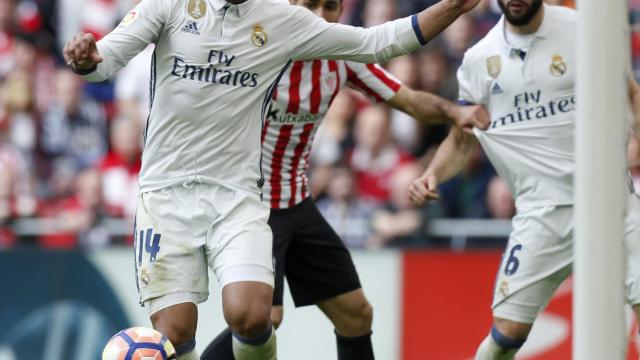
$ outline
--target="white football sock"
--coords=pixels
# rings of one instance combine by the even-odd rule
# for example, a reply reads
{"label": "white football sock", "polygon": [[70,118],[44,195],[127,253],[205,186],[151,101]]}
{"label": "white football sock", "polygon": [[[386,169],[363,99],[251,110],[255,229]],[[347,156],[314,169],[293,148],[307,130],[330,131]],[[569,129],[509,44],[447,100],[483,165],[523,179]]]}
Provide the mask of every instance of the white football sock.
{"label": "white football sock", "polygon": [[241,341],[235,336],[233,336],[233,352],[236,360],[277,360],[277,351],[275,331],[273,328],[271,334],[267,341],[257,345],[252,345]]}

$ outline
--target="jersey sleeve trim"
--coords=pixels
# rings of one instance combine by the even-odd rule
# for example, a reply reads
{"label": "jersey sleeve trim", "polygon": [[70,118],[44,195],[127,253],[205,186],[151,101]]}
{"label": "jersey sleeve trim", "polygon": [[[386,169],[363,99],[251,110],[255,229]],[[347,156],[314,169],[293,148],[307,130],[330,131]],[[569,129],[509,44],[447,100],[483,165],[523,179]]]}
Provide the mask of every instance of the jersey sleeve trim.
{"label": "jersey sleeve trim", "polygon": [[475,105],[474,103],[461,98],[457,100],[457,104],[462,106],[466,106]]}
{"label": "jersey sleeve trim", "polygon": [[397,93],[401,87],[401,84],[391,78],[382,70],[374,64],[367,64],[367,68],[381,81],[392,90]]}
{"label": "jersey sleeve trim", "polygon": [[366,85],[348,65],[346,65],[347,75],[348,81],[350,81],[354,86],[363,91],[370,97],[377,102],[384,102],[384,99],[376,92]]}
{"label": "jersey sleeve trim", "polygon": [[411,17],[412,25],[413,29],[415,33],[420,45],[423,46],[427,44],[427,42],[422,33],[418,22],[418,18],[417,14],[415,14]]}

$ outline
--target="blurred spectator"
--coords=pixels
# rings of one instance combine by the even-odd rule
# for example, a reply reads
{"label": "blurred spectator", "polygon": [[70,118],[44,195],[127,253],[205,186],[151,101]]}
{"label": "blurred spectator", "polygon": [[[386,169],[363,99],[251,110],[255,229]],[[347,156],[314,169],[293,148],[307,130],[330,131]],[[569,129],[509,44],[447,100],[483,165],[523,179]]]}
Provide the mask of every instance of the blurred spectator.
{"label": "blurred spectator", "polygon": [[440,0],[398,0],[397,5],[400,10],[402,16],[406,16],[411,15],[423,10],[427,7],[436,4]]}
{"label": "blurred spectator", "polygon": [[80,78],[67,69],[61,69],[56,72],[55,93],[54,103],[44,115],[40,139],[40,149],[46,157],[45,175],[49,175],[57,171],[59,167],[74,169],[78,169],[94,165],[107,151],[107,125],[103,108],[98,104],[83,96]]}
{"label": "blurred spectator", "polygon": [[474,20],[476,28],[474,32],[474,38],[482,38],[497,22],[501,15],[501,12],[497,4],[497,0],[483,0],[478,6],[469,13]]}
{"label": "blurred spectator", "polygon": [[0,171],[0,249],[12,246],[16,243],[16,238],[10,226],[13,219],[12,212],[12,180],[9,171],[6,171],[4,163],[0,168],[3,171]]}
{"label": "blurred spectator", "polygon": [[466,14],[461,16],[448,27],[443,33],[445,48],[449,62],[455,68],[459,67],[465,52],[474,42],[476,31],[473,18],[469,15]]}
{"label": "blurred spectator", "polygon": [[0,102],[3,116],[0,119],[0,132],[4,133],[7,140],[14,145],[21,151],[22,155],[27,162],[31,163],[33,153],[35,146],[37,130],[32,107],[33,97],[27,73],[23,72],[15,72],[8,76],[0,86]]}
{"label": "blurred spectator", "polygon": [[322,125],[315,136],[310,158],[311,165],[309,170],[312,174],[309,185],[311,193],[317,198],[324,196],[326,192],[331,171],[331,166],[341,160],[343,156],[343,150],[342,146],[349,135],[348,129],[348,125],[356,112],[355,104],[349,91],[341,91],[336,97],[323,121]]}
{"label": "blurred spectator", "polygon": [[349,14],[350,14],[348,23],[355,26],[362,26],[369,27],[381,24],[387,21],[392,20],[399,16],[396,12],[396,0],[356,0],[353,5],[348,3],[347,9]]}
{"label": "blurred spectator", "polygon": [[6,77],[15,65],[14,40],[14,34],[17,28],[15,21],[15,0],[0,0],[0,78]]}
{"label": "blurred spectator", "polygon": [[317,205],[320,211],[339,236],[342,238],[346,246],[352,248],[363,248],[367,246],[372,234],[372,230],[370,226],[370,220],[376,206],[358,198],[355,183],[355,179],[351,169],[345,166],[339,166],[332,170],[327,192],[329,196],[318,201]]}
{"label": "blurred spectator", "polygon": [[426,217],[424,213],[420,210],[413,207],[408,195],[408,189],[412,182],[421,175],[424,169],[416,163],[406,163],[398,168],[394,173],[390,179],[391,187],[391,194],[390,201],[375,213],[372,219],[372,225],[375,232],[371,242],[373,247],[392,246],[415,247],[426,245],[425,224]]}
{"label": "blurred spectator", "polygon": [[51,106],[53,89],[55,78],[55,62],[53,57],[38,47],[37,40],[35,35],[26,33],[18,33],[15,37],[15,42],[14,49],[16,64],[12,70],[12,74],[19,73],[24,77],[29,90],[33,97],[31,100],[33,108],[39,113],[44,113]]}
{"label": "blurred spectator", "polygon": [[[57,24],[59,24],[58,35],[58,46],[61,50],[65,43],[75,35],[80,32],[90,32],[99,39],[110,32],[124,16],[123,9],[130,6],[125,5],[123,1],[109,0],[86,0],[82,1],[74,0],[58,0]],[[127,5],[133,5],[131,2]]]}
{"label": "blurred spectator", "polygon": [[26,161],[16,147],[0,139],[0,248],[13,244],[16,240],[8,227],[12,220],[21,217],[30,216],[34,214],[37,206],[32,190],[32,183],[28,167]]}
{"label": "blurred spectator", "polygon": [[133,120],[123,117],[116,120],[113,124],[111,134],[111,151],[101,160],[99,168],[103,181],[104,202],[111,216],[124,217],[133,219],[137,203],[138,189],[138,176],[141,166],[141,127]]}
{"label": "blurred spectator", "polygon": [[515,213],[515,204],[511,193],[505,181],[498,176],[494,176],[489,183],[487,193],[487,206],[491,217],[498,219],[511,219]]}
{"label": "blurred spectator", "polygon": [[485,157],[479,144],[474,149],[465,167],[460,174],[447,182],[440,185],[439,190],[441,199],[439,203],[443,210],[442,216],[450,218],[485,218],[490,216],[486,201],[488,185],[494,174],[494,170]]}
{"label": "blurred spectator", "polygon": [[371,27],[382,24],[393,19],[397,18],[397,14],[395,12],[395,0],[368,0],[364,6],[363,19],[363,27]]}
{"label": "blurred spectator", "polygon": [[432,46],[428,46],[418,53],[418,62],[420,66],[418,71],[420,84],[421,89],[441,96],[450,99],[457,99],[457,85],[455,77],[455,73],[456,67],[452,67],[449,63],[443,49],[435,44]]}
{"label": "blurred spectator", "polygon": [[381,203],[388,201],[390,193],[390,178],[394,171],[402,164],[413,160],[412,156],[401,149],[392,142],[390,130],[390,115],[388,109],[381,105],[367,107],[356,115],[355,136],[356,144],[349,156],[350,164],[355,172],[360,196],[365,200]]}
{"label": "blurred spectator", "polygon": [[[391,109],[391,126],[392,136],[395,142],[404,150],[415,155],[420,152],[420,145],[423,133],[423,125],[419,123],[409,115],[395,109]],[[388,70],[400,80],[403,85],[416,89],[418,86],[418,79],[415,75],[418,71],[419,65],[414,56],[404,56],[393,59],[389,64]]]}
{"label": "blurred spectator", "polygon": [[104,206],[101,187],[101,179],[100,174],[97,170],[89,168],[79,173],[74,180],[74,193],[70,196],[46,210],[45,214],[53,220],[54,228],[51,235],[41,236],[40,245],[49,248],[72,248],[76,246],[89,247],[102,246],[109,243],[109,235],[105,228],[99,224],[104,215]]}

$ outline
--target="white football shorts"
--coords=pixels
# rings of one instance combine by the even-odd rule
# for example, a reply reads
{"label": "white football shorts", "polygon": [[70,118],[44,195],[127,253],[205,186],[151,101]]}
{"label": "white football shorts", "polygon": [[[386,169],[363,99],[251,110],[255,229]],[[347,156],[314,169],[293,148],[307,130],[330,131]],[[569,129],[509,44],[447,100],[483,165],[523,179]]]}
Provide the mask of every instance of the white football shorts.
{"label": "white football shorts", "polygon": [[230,283],[244,281],[262,282],[274,287],[274,269],[272,257],[272,234],[267,222],[271,208],[259,200],[259,195],[236,191],[220,185],[197,183],[188,186],[178,185],[140,194],[135,221],[135,240],[134,245],[137,283],[141,302],[153,313],[178,303],[191,302],[197,304],[205,301],[209,295],[208,266],[213,270],[222,288]]}
{"label": "white football shorts", "polygon": [[[552,206],[537,208],[519,212],[512,220],[513,228],[496,279],[492,309],[494,317],[525,323],[533,323],[538,313],[546,307],[550,299],[560,285],[572,272],[574,225],[573,219],[574,211],[573,206]],[[627,215],[625,221],[625,251],[627,255],[626,296],[629,305],[640,304],[640,198],[634,194],[629,197]]]}

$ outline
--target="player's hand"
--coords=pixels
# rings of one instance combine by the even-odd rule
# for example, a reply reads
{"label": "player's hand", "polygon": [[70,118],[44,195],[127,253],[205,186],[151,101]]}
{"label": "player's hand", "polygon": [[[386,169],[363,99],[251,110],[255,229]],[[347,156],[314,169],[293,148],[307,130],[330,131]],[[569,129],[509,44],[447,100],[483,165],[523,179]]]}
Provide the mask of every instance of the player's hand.
{"label": "player's hand", "polygon": [[451,5],[462,12],[467,12],[471,10],[477,6],[482,0],[448,0],[451,4]]}
{"label": "player's hand", "polygon": [[490,126],[491,120],[489,115],[484,106],[478,105],[473,105],[471,106],[456,106],[454,113],[453,120],[455,124],[463,129],[467,133],[471,133],[472,128],[476,127],[481,130],[486,130]]}
{"label": "player's hand", "polygon": [[75,69],[87,70],[92,68],[104,60],[103,59],[98,52],[96,45],[96,40],[92,34],[85,33],[77,35],[70,41],[65,46],[63,50],[63,54],[66,64]]}
{"label": "player's hand", "polygon": [[437,193],[437,188],[438,182],[436,176],[432,174],[426,174],[413,181],[409,188],[409,196],[412,203],[416,206],[423,206],[426,202],[434,200],[439,200],[440,197]]}

